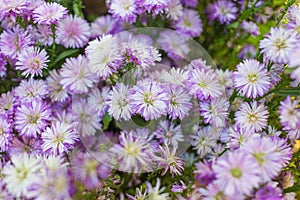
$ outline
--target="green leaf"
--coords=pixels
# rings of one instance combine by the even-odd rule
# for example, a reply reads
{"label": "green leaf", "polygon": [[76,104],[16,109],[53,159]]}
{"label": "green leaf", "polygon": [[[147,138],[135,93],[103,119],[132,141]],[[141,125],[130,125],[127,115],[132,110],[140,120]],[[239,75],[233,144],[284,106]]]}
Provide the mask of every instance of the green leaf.
{"label": "green leaf", "polygon": [[300,87],[293,87],[291,88],[282,88],[274,92],[279,96],[300,96]]}
{"label": "green leaf", "polygon": [[103,120],[103,131],[107,129],[109,125],[112,120],[112,118],[107,112],[104,116],[102,122]]}
{"label": "green leaf", "polygon": [[146,121],[145,119],[138,115],[134,116],[133,115],[132,119],[135,124],[141,127],[146,127],[150,125],[151,123],[151,121]]}
{"label": "green leaf", "polygon": [[75,54],[79,52],[79,49],[69,49],[71,50],[64,51],[60,54],[50,66],[51,67],[55,66],[57,63],[61,61],[67,57],[68,57]]}
{"label": "green leaf", "polygon": [[294,185],[294,186],[284,189],[283,188],[283,193],[299,192],[300,192],[300,185]]}

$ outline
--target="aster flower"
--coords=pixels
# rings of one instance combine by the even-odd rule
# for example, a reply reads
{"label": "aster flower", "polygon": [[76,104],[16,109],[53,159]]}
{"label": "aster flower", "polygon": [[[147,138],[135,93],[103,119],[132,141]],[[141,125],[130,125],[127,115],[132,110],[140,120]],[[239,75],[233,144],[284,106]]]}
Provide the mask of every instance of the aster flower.
{"label": "aster flower", "polygon": [[241,51],[238,56],[239,56],[239,58],[243,60],[246,59],[254,58],[255,57],[257,53],[257,49],[252,45],[246,44]]}
{"label": "aster flower", "polygon": [[176,152],[177,150],[174,146],[172,150],[171,151],[167,145],[163,146],[165,147],[160,146],[160,151],[161,155],[158,161],[159,162],[159,166],[164,168],[162,175],[165,175],[167,172],[168,171],[172,174],[172,178],[175,175],[182,175],[182,171],[184,170],[184,160],[179,157],[177,157]]}
{"label": "aster flower", "polygon": [[36,33],[36,40],[42,44],[42,45],[47,46],[51,46],[53,43],[53,37],[51,27],[50,25],[37,25],[37,29],[38,29]]}
{"label": "aster flower", "polygon": [[33,100],[34,101],[30,102],[24,104],[17,108],[15,120],[15,128],[19,131],[20,135],[25,135],[29,137],[36,137],[41,134],[44,129],[47,125],[47,123],[51,118],[51,111],[47,105],[41,101]]}
{"label": "aster flower", "polygon": [[10,17],[10,18],[13,22],[17,22],[16,21],[17,16],[21,16],[28,5],[28,1],[26,0],[1,0],[0,3],[0,18],[1,20],[6,17]]}
{"label": "aster flower", "polygon": [[157,119],[163,115],[166,114],[168,108],[168,104],[169,96],[167,92],[164,87],[160,84],[146,79],[147,80],[141,81],[139,81],[136,86],[134,86],[130,92],[131,93],[129,97],[130,99],[130,105],[134,113],[139,114],[147,120]]}
{"label": "aster flower", "polygon": [[202,26],[202,22],[198,14],[195,10],[189,9],[184,9],[183,11],[183,15],[180,17],[179,18],[174,25],[174,28],[181,33],[182,33],[188,36],[193,37],[199,36],[202,32],[203,30]]}
{"label": "aster flower", "polygon": [[56,155],[66,153],[70,150],[74,148],[74,143],[78,140],[78,136],[74,129],[72,125],[64,123],[65,122],[54,122],[56,123],[52,123],[51,127],[47,127],[43,133],[42,132],[41,137],[43,141],[42,147],[44,152],[46,152],[50,154],[54,154]]}
{"label": "aster flower", "polygon": [[58,44],[62,44],[64,47],[69,48],[80,48],[84,46],[88,43],[90,36],[90,29],[89,25],[85,20],[80,17],[72,15],[68,15],[66,18],[58,22],[56,32],[56,41]]}
{"label": "aster flower", "polygon": [[153,186],[148,182],[146,182],[147,190],[149,198],[149,199],[158,200],[167,200],[171,199],[169,197],[169,193],[162,193],[166,188],[164,187],[160,188],[161,184],[161,182],[159,178],[157,178],[157,181],[155,187],[151,187]]}
{"label": "aster flower", "polygon": [[21,137],[14,137],[12,141],[11,145],[9,149],[9,154],[11,155],[26,154],[36,156],[36,155],[40,155],[43,153],[41,147],[42,142],[40,138],[41,137],[36,138],[32,137],[29,137],[25,135]]}
{"label": "aster flower", "polygon": [[60,83],[62,79],[61,74],[58,74],[57,70],[53,69],[55,70],[50,71],[49,74],[49,75],[46,80],[46,83],[48,87],[49,95],[53,103],[55,101],[61,102],[66,100],[68,96],[67,90],[62,87],[64,86]]}
{"label": "aster flower", "polygon": [[215,72],[212,70],[198,69],[194,69],[190,71],[188,78],[186,87],[189,89],[191,95],[193,95],[199,99],[203,99],[214,98],[220,97],[222,94],[222,88],[220,82],[217,77]]}
{"label": "aster flower", "polygon": [[263,199],[272,200],[281,200],[282,198],[282,192],[279,188],[275,187],[270,184],[269,184],[265,186],[261,188],[260,188],[256,191],[255,196],[253,199],[254,200],[259,200]]}
{"label": "aster flower", "polygon": [[287,139],[284,139],[277,136],[273,136],[272,139],[275,144],[276,144],[277,148],[277,150],[280,154],[280,161],[282,168],[286,167],[289,163],[290,159],[291,160],[293,152],[290,144],[289,144]]}
{"label": "aster flower", "polygon": [[172,186],[171,191],[174,192],[183,192],[183,190],[185,190],[187,188],[183,181],[180,181],[181,185],[177,183],[174,183]]}
{"label": "aster flower", "polygon": [[235,114],[235,118],[236,124],[248,131],[251,130],[258,132],[256,131],[261,131],[265,128],[267,127],[267,119],[269,115],[269,113],[266,107],[262,104],[259,105],[258,102],[255,101],[250,104],[246,102],[241,104],[241,105],[239,109]]}
{"label": "aster flower", "polygon": [[136,20],[138,12],[137,4],[135,0],[112,0],[109,7],[109,12],[115,17],[119,20],[125,22],[134,23]]}
{"label": "aster flower", "polygon": [[226,142],[226,146],[231,149],[235,149],[239,148],[249,141],[251,139],[254,137],[259,137],[260,135],[255,133],[252,131],[251,130],[249,131],[242,128],[240,127],[234,126],[229,128],[228,133],[229,140],[227,141]]}
{"label": "aster flower", "polygon": [[226,0],[219,0],[215,2],[210,4],[208,8],[208,17],[210,21],[218,20],[221,24],[228,24],[236,19],[237,17],[238,8],[235,6],[233,2]]}
{"label": "aster flower", "polygon": [[[109,106],[105,103],[105,101],[109,95],[110,89],[109,87],[105,87],[101,88],[101,92],[98,88],[96,88],[92,90],[90,95],[88,98],[88,103],[90,106],[94,106],[98,112],[99,117],[102,118],[107,110],[108,110]],[[112,99],[114,99],[113,97]],[[124,93],[123,94],[124,96]]]}
{"label": "aster flower", "polygon": [[263,96],[269,89],[271,85],[270,80],[271,82],[269,75],[265,66],[254,59],[249,59],[251,60],[246,60],[239,64],[236,68],[236,72],[233,73],[233,79],[235,88],[243,95],[247,97],[254,98],[258,97],[259,96]]}
{"label": "aster flower", "polygon": [[61,79],[60,83],[62,84],[63,88],[64,89],[65,89],[71,93],[76,93],[78,94],[83,93],[87,93],[89,89],[93,86],[93,84],[97,82],[97,78],[90,72],[87,66],[88,66],[88,61],[86,57],[81,55],[80,55],[76,58],[67,58],[65,63],[63,64],[60,73],[61,71]]}
{"label": "aster flower", "polygon": [[196,183],[200,186],[206,186],[213,182],[216,178],[216,175],[212,168],[213,164],[213,161],[209,161],[203,160],[205,161],[201,162],[195,164],[196,168],[196,170],[194,171]]}
{"label": "aster flower", "polygon": [[293,99],[289,96],[282,102],[280,102],[279,114],[280,114],[279,116],[281,124],[288,129],[295,129],[295,130],[300,128],[300,108],[298,107],[299,101],[297,100],[291,100]]}
{"label": "aster flower", "polygon": [[144,0],[140,6],[141,7],[143,7],[148,13],[152,13],[152,15],[156,16],[154,15],[162,14],[166,9],[167,11],[168,5],[171,1],[169,0],[145,0],[145,2]]}
{"label": "aster flower", "polygon": [[120,51],[116,38],[111,35],[103,35],[102,37],[94,40],[88,43],[88,45],[85,50],[89,63],[88,61],[88,66],[91,71],[92,72],[97,74],[97,76],[104,78],[108,77],[110,75],[118,69],[121,62],[122,62],[122,58],[119,51]]}
{"label": "aster flower", "polygon": [[250,194],[253,187],[257,187],[260,182],[260,170],[257,163],[255,161],[251,156],[243,152],[239,151],[230,152],[224,157],[219,158],[213,168],[216,174],[216,180],[213,182],[216,184],[222,189],[223,189],[224,193],[229,195],[233,195],[237,193],[242,193],[248,195]]}
{"label": "aster flower", "polygon": [[21,52],[32,44],[32,41],[27,31],[24,31],[19,25],[15,26],[11,29],[7,29],[2,32],[0,36],[0,49],[3,54],[11,58],[11,59],[15,59],[20,52]]}
{"label": "aster flower", "polygon": [[14,195],[14,197],[18,198],[27,196],[29,192],[29,188],[32,183],[34,179],[36,174],[41,168],[40,160],[32,157],[28,156],[28,154],[15,154],[11,156],[11,163],[7,163],[4,167],[2,172],[4,176],[3,180],[6,185],[6,187],[10,193]]}
{"label": "aster flower", "polygon": [[269,181],[277,175],[281,169],[280,154],[277,149],[277,147],[269,137],[265,137],[261,138],[257,137],[252,139],[245,144],[242,148],[242,150],[246,152],[252,156],[255,159],[259,166],[260,172],[259,171],[260,178],[262,182],[266,182]]}
{"label": "aster flower", "polygon": [[228,118],[229,112],[229,102],[224,98],[215,98],[209,102],[207,101],[202,101],[199,103],[200,109],[200,114],[204,117],[204,121],[205,123],[209,123],[214,126],[217,127],[221,127],[225,126],[226,120]]}
{"label": "aster flower", "polygon": [[6,69],[7,61],[4,54],[0,52],[0,78],[4,78],[6,75]]}
{"label": "aster flower", "polygon": [[0,152],[4,152],[4,151],[8,150],[8,149],[11,144],[13,137],[12,132],[11,125],[4,117],[0,117]]}
{"label": "aster flower", "polygon": [[180,4],[180,0],[171,0],[168,4],[167,13],[167,17],[171,19],[172,20],[177,21],[183,14],[183,7],[181,3]]}
{"label": "aster flower", "polygon": [[246,32],[254,36],[258,36],[260,33],[259,28],[254,22],[250,21],[244,21],[246,20],[242,21],[241,26]]}
{"label": "aster flower", "polygon": [[136,188],[135,193],[135,195],[134,196],[127,194],[126,194],[129,199],[130,200],[143,200],[147,199],[147,193],[146,189],[143,193],[143,189],[141,186],[140,188]]}
{"label": "aster flower", "polygon": [[160,73],[161,75],[161,81],[163,82],[170,83],[174,85],[177,85],[184,86],[185,83],[188,77],[188,71],[182,70],[184,69],[176,68],[172,67],[169,71],[165,71],[165,70]]}
{"label": "aster flower", "polygon": [[217,132],[215,131],[213,127],[209,126],[206,126],[206,127],[199,129],[196,133],[196,134],[191,136],[192,140],[191,144],[197,152],[201,158],[205,156],[212,151],[212,149],[217,143],[218,137],[219,137]]}
{"label": "aster flower", "polygon": [[259,46],[260,48],[262,53],[269,59],[274,62],[283,63],[285,64],[288,63],[290,53],[291,55],[297,46],[298,40],[298,35],[296,31],[294,30],[285,29],[282,27],[274,27],[276,28],[271,28],[270,32],[266,37],[266,38],[260,41],[260,45]]}
{"label": "aster flower", "polygon": [[109,93],[106,100],[105,99],[105,104],[109,107],[107,112],[117,120],[121,119],[128,120],[131,118],[132,110],[129,103],[129,87],[125,85],[122,83],[116,83],[118,84],[114,87],[112,89]]}
{"label": "aster flower", "polygon": [[110,15],[103,15],[105,16],[100,16],[91,23],[91,27],[90,29],[91,33],[91,37],[94,38],[101,36],[105,34],[113,34],[118,32],[122,30],[122,27],[120,27],[118,22]]}
{"label": "aster flower", "polygon": [[67,9],[55,2],[45,2],[33,10],[33,19],[35,23],[39,24],[48,25],[55,24],[60,20],[67,16]]}
{"label": "aster flower", "polygon": [[244,200],[245,198],[243,194],[237,193],[233,195],[228,195],[224,193],[223,189],[219,187],[220,186],[214,183],[210,184],[204,189],[201,188],[199,191],[203,200],[213,200],[211,199],[217,200],[221,199],[228,200],[226,199]]}
{"label": "aster flower", "polygon": [[279,83],[281,79],[281,75],[284,71],[284,68],[282,64],[273,64],[270,69],[269,72],[270,77],[272,85],[275,86]]}
{"label": "aster flower", "polygon": [[42,70],[47,67],[47,64],[45,63],[49,62],[47,53],[46,52],[43,48],[41,51],[38,47],[29,47],[21,52],[18,56],[17,58],[16,67],[17,70],[24,70],[22,73],[22,75],[27,76],[31,75],[31,77],[38,75],[42,76]]}
{"label": "aster flower", "polygon": [[35,80],[31,78],[27,80],[23,79],[20,84],[20,85],[15,88],[15,96],[19,98],[21,102],[26,102],[31,101],[36,99],[41,100],[45,98],[48,93],[48,90],[46,85],[44,81],[42,80]]}

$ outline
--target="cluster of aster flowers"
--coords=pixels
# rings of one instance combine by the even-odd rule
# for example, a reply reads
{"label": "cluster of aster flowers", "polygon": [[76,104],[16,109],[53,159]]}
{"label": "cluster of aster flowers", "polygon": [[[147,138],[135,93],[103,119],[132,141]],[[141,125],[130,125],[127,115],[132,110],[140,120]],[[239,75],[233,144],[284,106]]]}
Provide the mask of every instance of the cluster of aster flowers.
{"label": "cluster of aster flowers", "polygon": [[[83,17],[80,0],[75,2],[72,8],[67,1],[21,0],[0,0],[1,29],[0,34],[0,186],[0,197],[4,199],[148,199],[152,200],[185,199],[295,199],[299,175],[300,123],[300,61],[299,57],[300,33],[300,5],[289,1],[285,10],[277,10],[277,4],[270,8],[265,1],[251,1],[217,0],[201,5],[197,0],[106,0],[107,14],[88,20]],[[207,53],[197,42],[213,52],[215,40],[219,46],[225,45],[235,57],[230,66],[215,64]],[[262,27],[278,12],[283,12],[275,27],[273,22],[267,33]],[[220,32],[228,41],[221,41],[211,35],[211,30]],[[245,42],[237,45],[236,40]],[[160,26],[155,29],[148,26]]]}

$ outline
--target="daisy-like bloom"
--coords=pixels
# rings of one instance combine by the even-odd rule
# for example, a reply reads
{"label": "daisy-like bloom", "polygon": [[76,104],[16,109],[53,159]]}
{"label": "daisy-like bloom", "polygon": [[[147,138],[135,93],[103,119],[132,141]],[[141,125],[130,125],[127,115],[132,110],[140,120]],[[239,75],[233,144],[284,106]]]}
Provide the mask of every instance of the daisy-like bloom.
{"label": "daisy-like bloom", "polygon": [[152,15],[156,15],[161,14],[166,10],[168,9],[168,5],[170,4],[171,0],[144,0],[139,6],[145,9],[148,13],[152,13]]}
{"label": "daisy-like bloom", "polygon": [[206,155],[211,152],[213,147],[217,144],[217,141],[219,137],[218,132],[213,129],[216,129],[210,126],[206,126],[206,127],[199,129],[196,133],[196,134],[191,136],[192,140],[191,144],[197,152],[201,158],[202,158]]}
{"label": "daisy-like bloom", "polygon": [[260,135],[255,133],[252,131],[247,131],[240,127],[234,126],[229,128],[228,133],[229,140],[227,141],[226,142],[226,146],[231,149],[237,149],[244,145],[246,143],[251,139],[254,137],[259,137]]}
{"label": "daisy-like bloom", "polygon": [[13,154],[11,157],[11,162],[4,166],[3,170],[2,172],[4,176],[3,180],[9,192],[17,198],[25,197],[27,196],[29,192],[29,188],[36,176],[36,173],[40,170],[42,166],[39,159],[38,159],[31,157],[27,154]]}
{"label": "daisy-like bloom", "polygon": [[239,56],[238,54],[239,58],[243,60],[246,59],[254,58],[255,57],[257,53],[257,49],[252,45],[250,45],[246,44],[239,54]]}
{"label": "daisy-like bloom", "polygon": [[254,22],[250,21],[244,21],[246,20],[242,21],[241,26],[246,32],[254,36],[258,36],[260,33],[259,28]]}
{"label": "daisy-like bloom", "polygon": [[47,53],[46,52],[43,48],[41,51],[38,47],[32,47],[32,46],[24,50],[18,55],[16,65],[16,69],[19,70],[24,70],[22,73],[22,75],[26,76],[26,77],[30,75],[32,77],[38,75],[42,76],[42,70],[47,67],[47,64],[45,63],[49,62]]}
{"label": "daisy-like bloom", "polygon": [[186,86],[188,90],[189,90],[191,95],[193,95],[199,99],[201,99],[205,100],[211,98],[217,98],[221,96],[223,92],[222,89],[220,81],[217,76],[215,72],[212,70],[198,69],[195,69],[191,70],[188,76],[187,84]]}
{"label": "daisy-like bloom", "polygon": [[117,41],[116,38],[109,34],[110,35],[103,35],[103,36],[99,38],[89,42],[88,45],[85,50],[89,63],[88,61],[88,66],[91,71],[91,72],[96,73],[98,77],[106,78],[116,71],[120,66],[121,63],[123,59],[121,55],[119,46]]}
{"label": "daisy-like bloom", "polygon": [[138,9],[136,0],[111,0],[111,3],[109,7],[109,12],[115,17],[119,20],[125,22],[134,23],[136,20],[138,12]]}
{"label": "daisy-like bloom", "polygon": [[45,98],[48,93],[48,91],[47,86],[43,80],[35,80],[31,78],[27,80],[25,80],[23,79],[20,84],[20,85],[15,88],[15,96],[18,97],[21,102],[26,102],[31,101],[36,99],[41,100]]}
{"label": "daisy-like bloom", "polygon": [[236,124],[247,131],[248,131],[252,130],[256,132],[261,131],[265,128],[267,127],[267,119],[269,115],[269,113],[266,107],[262,104],[259,105],[258,102],[255,101],[250,104],[246,102],[241,104],[241,105],[239,109],[235,114],[235,118]]}
{"label": "daisy-like bloom", "polygon": [[174,146],[171,151],[167,145],[163,146],[165,147],[160,146],[160,151],[161,155],[158,161],[159,162],[159,166],[164,168],[164,170],[162,174],[163,177],[167,172],[168,171],[172,174],[172,178],[175,175],[182,175],[182,171],[184,170],[184,163],[183,159],[175,155],[177,150]]}
{"label": "daisy-like bloom", "polygon": [[181,86],[176,86],[169,84],[169,86],[167,86],[167,89],[169,94],[170,100],[168,109],[168,113],[172,119],[174,119],[178,118],[182,120],[183,118],[187,116],[189,112],[193,105],[191,102],[191,97],[185,89]]}
{"label": "daisy-like bloom", "polygon": [[290,159],[291,160],[293,152],[291,147],[287,139],[284,139],[277,136],[272,136],[272,138],[271,138],[276,145],[277,146],[277,150],[280,154],[280,161],[282,168],[286,167],[289,163]]}
{"label": "daisy-like bloom", "polygon": [[103,185],[102,184],[102,180],[100,179],[104,179],[108,177],[110,173],[111,169],[108,167],[102,164],[93,157],[91,156],[87,153],[78,152],[75,157],[71,160],[71,165],[72,173],[76,179],[81,181],[88,189],[93,189],[98,188]]}
{"label": "daisy-like bloom", "polygon": [[85,20],[80,17],[72,15],[68,15],[66,18],[58,22],[56,32],[56,41],[58,44],[62,44],[64,47],[69,48],[79,48],[83,47],[88,43],[90,36],[90,27],[86,20]]}
{"label": "daisy-like bloom", "polygon": [[117,85],[113,87],[111,91],[109,93],[105,101],[105,104],[109,107],[107,112],[117,120],[123,119],[127,121],[127,120],[131,119],[132,110],[130,106],[129,99],[129,88],[128,86],[123,84],[124,83],[117,83]]}
{"label": "daisy-like bloom", "polygon": [[248,195],[251,193],[253,187],[257,187],[260,182],[260,170],[258,165],[255,161],[253,157],[244,152],[240,151],[234,151],[229,153],[223,157],[219,158],[213,168],[216,174],[216,180],[213,182],[216,184],[223,190],[225,194],[229,195],[233,195],[237,193],[242,193]]}
{"label": "daisy-like bloom", "polygon": [[248,59],[250,60],[245,60],[241,63],[237,65],[236,70],[233,74],[233,79],[235,88],[243,95],[250,98],[255,98],[259,96],[263,96],[269,89],[271,85],[271,81],[265,65],[261,64],[257,60],[253,59]]}
{"label": "daisy-like bloom", "polygon": [[270,181],[273,178],[278,174],[282,167],[280,160],[281,156],[281,155],[277,148],[279,148],[274,143],[271,138],[267,137],[263,137],[263,138],[256,137],[247,142],[242,148],[242,150],[246,152],[252,156],[255,159],[259,166],[260,172],[259,171],[261,181],[264,182]]}
{"label": "daisy-like bloom", "polygon": [[23,137],[14,137],[10,147],[9,150],[9,154],[12,155],[17,154],[15,155],[23,154],[23,153],[36,156],[36,155],[40,155],[43,153],[41,147],[42,142],[40,138],[41,137],[36,138],[25,136],[21,136]]}
{"label": "daisy-like bloom", "polygon": [[216,175],[212,168],[213,164],[213,161],[209,161],[205,160],[202,162],[200,162],[195,164],[196,170],[194,171],[195,177],[195,178],[197,185],[202,186],[206,186],[213,182],[216,178]]}
{"label": "daisy-like bloom", "polygon": [[139,173],[144,171],[148,171],[152,169],[152,165],[153,165],[152,161],[154,157],[153,151],[149,143],[146,138],[140,137],[136,137],[136,136],[132,134],[135,132],[121,132],[121,135],[119,137],[120,143],[118,144],[114,144],[110,149],[110,151],[114,159],[116,159],[117,165],[119,170],[127,172],[135,173]]}
{"label": "daisy-like bloom", "polygon": [[53,37],[51,27],[50,25],[37,25],[38,32],[37,30],[36,34],[36,38],[38,39],[35,39],[43,45],[46,46],[51,46],[53,43]]}
{"label": "daisy-like bloom", "polygon": [[4,152],[4,151],[8,150],[9,146],[10,146],[13,138],[12,135],[12,131],[11,126],[5,118],[0,116],[0,152]]}
{"label": "daisy-like bloom", "polygon": [[28,1],[26,0],[0,0],[0,18],[1,20],[6,17],[10,17],[10,18],[13,22],[17,22],[16,21],[17,16],[21,16],[28,5]]}
{"label": "daisy-like bloom", "polygon": [[15,59],[20,52],[21,52],[32,44],[32,41],[27,31],[24,31],[19,25],[15,26],[11,29],[7,29],[2,32],[0,36],[0,49],[2,53],[12,59]]}
{"label": "daisy-like bloom", "polygon": [[200,113],[204,118],[204,122],[207,123],[211,124],[212,126],[219,127],[224,127],[229,114],[229,101],[224,98],[215,98],[209,102],[207,101],[201,101],[199,104],[200,109]]}
{"label": "daisy-like bloom", "polygon": [[64,86],[60,83],[62,79],[61,74],[58,74],[57,70],[55,69],[51,71],[50,70],[49,75],[46,80],[46,83],[48,87],[49,95],[52,101],[52,102],[59,101],[57,102],[62,102],[66,100],[68,96],[67,90],[62,87]]}
{"label": "daisy-like bloom", "polygon": [[111,91],[109,87],[105,87],[101,88],[101,92],[98,88],[96,88],[92,90],[90,95],[88,98],[88,104],[96,108],[97,111],[100,118],[102,118],[107,110],[108,110],[109,106],[105,103],[105,101],[108,97],[110,91]]}
{"label": "daisy-like bloom", "polygon": [[74,148],[74,145],[77,140],[78,142],[78,136],[73,127],[71,124],[67,124],[63,122],[58,122],[52,123],[51,127],[47,127],[45,131],[41,134],[41,137],[43,141],[42,147],[43,151],[48,153],[51,154],[58,155],[62,155],[63,153],[67,153],[72,149]]}
{"label": "daisy-like bloom", "polygon": [[193,37],[199,36],[202,32],[203,30],[202,26],[202,22],[198,14],[195,10],[189,9],[184,9],[183,11],[183,15],[180,17],[179,18],[174,25],[174,28],[181,33],[182,33],[188,36]]}
{"label": "daisy-like bloom", "polygon": [[163,193],[163,192],[166,188],[164,187],[160,188],[161,184],[161,182],[159,178],[157,178],[157,181],[155,187],[151,187],[153,186],[148,182],[146,182],[147,190],[149,198],[149,199],[156,200],[170,200],[169,193]]}
{"label": "daisy-like bloom", "polygon": [[84,99],[76,100],[74,98],[74,102],[72,104],[72,111],[74,119],[74,121],[77,125],[78,131],[79,134],[84,137],[89,136],[93,136],[98,131],[96,130],[101,130],[102,126],[99,122],[100,120],[97,114],[97,110],[93,107],[89,106],[87,102]]}
{"label": "daisy-like bloom", "polygon": [[228,24],[233,21],[237,18],[237,15],[238,9],[233,2],[226,0],[219,0],[215,2],[210,4],[208,8],[208,17],[210,21],[214,21],[217,20],[222,24]]}
{"label": "daisy-like bloom", "polygon": [[93,84],[97,82],[97,79],[95,75],[89,71],[88,66],[88,61],[86,57],[81,55],[80,55],[76,58],[67,58],[60,71],[61,76],[61,80],[60,83],[62,84],[63,88],[70,92],[70,93],[74,93],[79,94],[88,92],[89,88],[93,87]]}
{"label": "daisy-like bloom", "polygon": [[178,143],[184,141],[183,135],[182,132],[181,127],[180,125],[176,126],[171,122],[167,120],[163,120],[161,121],[160,121],[156,131],[153,132],[153,133],[160,141],[160,142],[165,144],[166,145],[173,145],[173,147],[178,147]]}
{"label": "daisy-like bloom", "polygon": [[272,85],[275,86],[279,83],[281,79],[281,75],[284,71],[284,68],[282,64],[273,64],[270,69],[269,72],[270,77]]}
{"label": "daisy-like bloom", "polygon": [[167,16],[169,18],[172,20],[177,21],[183,14],[183,7],[181,3],[180,4],[180,0],[173,0],[168,3]]}
{"label": "daisy-like bloom", "polygon": [[184,86],[185,83],[188,77],[188,71],[183,70],[179,68],[176,68],[172,67],[169,71],[165,71],[165,70],[160,73],[161,77],[161,81],[163,82],[170,83],[176,85]]}
{"label": "daisy-like bloom", "polygon": [[267,185],[261,188],[260,188],[256,191],[255,196],[253,199],[254,200],[260,200],[264,199],[275,200],[281,200],[286,198],[282,198],[282,191],[278,188],[271,185],[273,184],[269,183]]}
{"label": "daisy-like bloom", "polygon": [[91,27],[90,29],[91,33],[91,37],[94,38],[101,36],[105,34],[113,34],[118,32],[122,30],[122,28],[114,18],[110,15],[103,15],[105,16],[100,16],[91,23]]}
{"label": "daisy-like bloom", "polygon": [[222,188],[217,184],[213,182],[214,183],[209,184],[205,189],[200,188],[199,191],[201,194],[202,195],[198,198],[202,198],[204,200],[220,200],[218,199],[227,200],[232,199],[239,200],[243,200],[246,198],[241,193],[237,193],[233,195],[229,195],[225,194]]}
{"label": "daisy-like bloom", "polygon": [[293,129],[295,130],[300,128],[300,109],[298,106],[300,102],[297,99],[293,100],[292,99],[289,95],[283,102],[280,102],[279,113],[280,123],[281,121],[282,126],[286,127],[286,129]]}
{"label": "daisy-like bloom", "polygon": [[55,2],[45,2],[33,10],[33,19],[35,23],[39,24],[48,25],[55,24],[60,20],[67,16],[67,9],[61,5]]}
{"label": "daisy-like bloom", "polygon": [[51,118],[51,111],[48,106],[44,103],[40,101],[36,100],[32,101],[24,104],[17,108],[15,119],[15,128],[19,131],[20,135],[24,135],[30,137],[38,137],[42,132],[47,125]]}
{"label": "daisy-like bloom", "polygon": [[130,106],[132,109],[134,113],[139,114],[146,120],[158,119],[159,118],[163,115],[167,113],[169,101],[169,97],[168,93],[164,87],[160,84],[156,82],[146,79],[147,80],[140,81],[134,86],[130,92],[131,93],[129,97],[130,99]]}
{"label": "daisy-like bloom", "polygon": [[260,41],[260,45],[259,46],[261,50],[262,53],[269,59],[274,62],[276,62],[284,64],[288,63],[289,59],[289,55],[294,52],[295,48],[296,48],[299,41],[298,38],[298,34],[295,30],[287,29],[286,29],[282,27],[275,27],[271,28],[270,32],[266,37],[266,38]]}

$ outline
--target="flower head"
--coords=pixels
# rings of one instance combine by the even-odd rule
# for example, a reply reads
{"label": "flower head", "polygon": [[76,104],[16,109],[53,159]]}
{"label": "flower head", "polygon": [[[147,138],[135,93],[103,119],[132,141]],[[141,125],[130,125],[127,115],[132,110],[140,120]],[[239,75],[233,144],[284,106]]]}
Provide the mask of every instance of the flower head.
{"label": "flower head", "polygon": [[60,20],[67,16],[67,9],[55,2],[45,2],[33,10],[33,18],[35,23],[40,24],[48,25],[55,24]]}
{"label": "flower head", "polygon": [[228,24],[237,18],[237,15],[238,9],[234,4],[233,2],[226,0],[219,0],[215,2],[210,4],[208,8],[208,12],[209,16],[208,17],[210,21],[218,20],[221,24]]}

